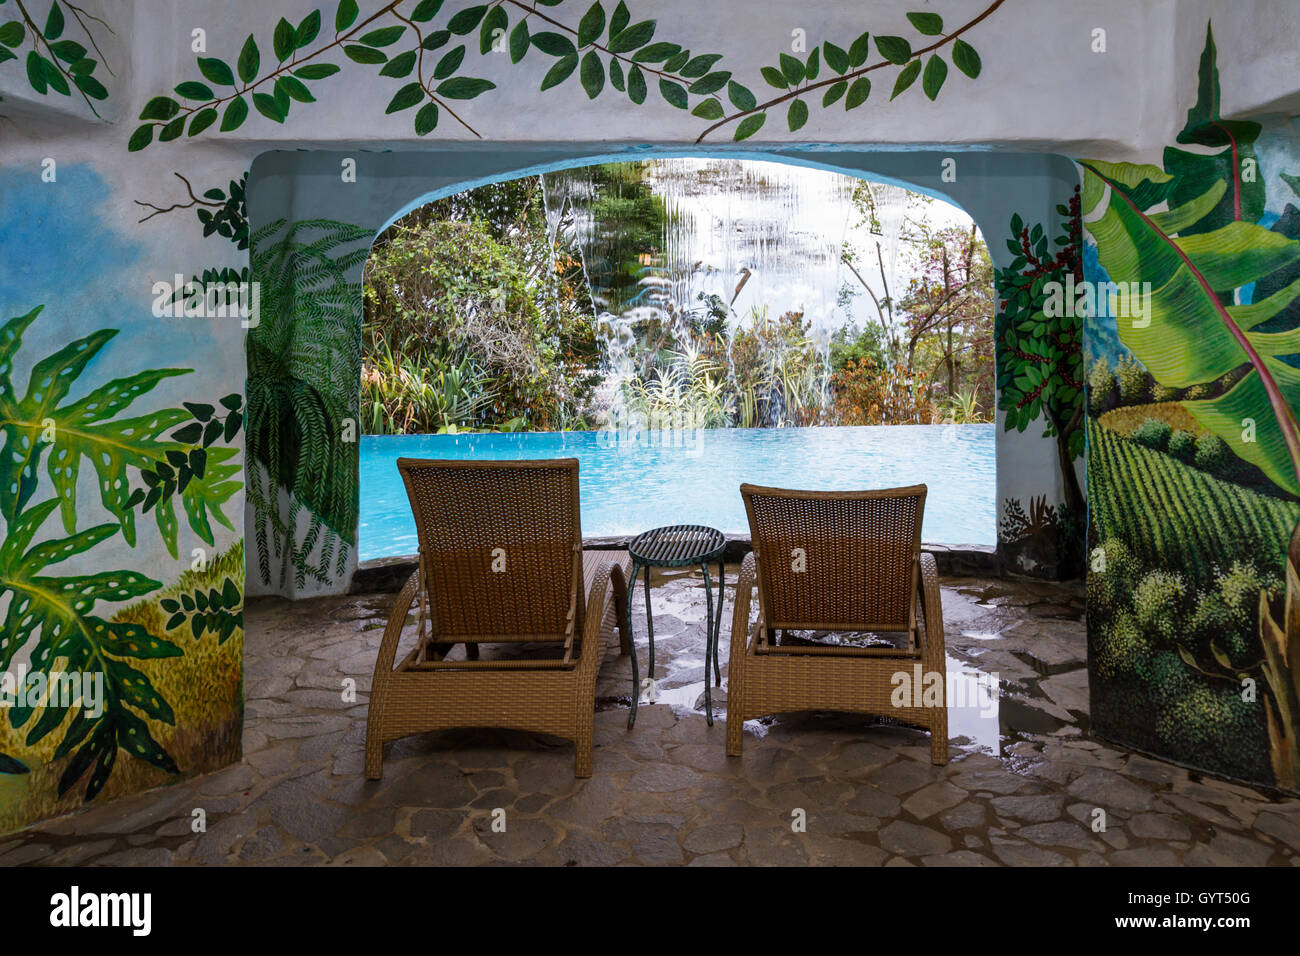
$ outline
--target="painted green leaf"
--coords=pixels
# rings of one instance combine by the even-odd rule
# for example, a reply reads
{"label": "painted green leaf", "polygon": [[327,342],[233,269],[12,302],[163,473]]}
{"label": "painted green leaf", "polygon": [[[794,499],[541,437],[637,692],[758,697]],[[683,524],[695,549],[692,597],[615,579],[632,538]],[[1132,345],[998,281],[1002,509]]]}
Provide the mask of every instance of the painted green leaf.
{"label": "painted green leaf", "polygon": [[50,49],[57,59],[70,63],[74,63],[84,58],[87,52],[86,48],[77,42],[70,40],[63,40],[51,44]]}
{"label": "painted green leaf", "polygon": [[804,69],[804,73],[807,79],[811,81],[816,79],[820,72],[820,48],[815,47],[809,55],[805,63]]}
{"label": "painted green leaf", "polygon": [[42,95],[46,93],[48,84],[42,65],[42,59],[34,50],[28,52],[25,63],[26,71],[29,83],[34,91]]}
{"label": "painted green leaf", "polygon": [[737,126],[734,136],[734,141],[741,141],[749,138],[759,131],[764,124],[766,119],[766,112],[746,117]]}
{"label": "painted green leaf", "polygon": [[236,66],[238,75],[243,83],[250,83],[256,78],[260,65],[260,53],[254,37],[250,34],[245,43],[237,60]]}
{"label": "painted green leaf", "polygon": [[287,75],[283,75],[276,80],[276,87],[277,95],[281,93],[297,101],[307,103],[315,101],[315,97],[303,83],[295,77]]}
{"label": "painted green leaf", "polygon": [[732,80],[728,85],[728,98],[735,107],[743,111],[753,110],[758,104],[755,95],[746,87]]}
{"label": "painted green leaf", "polygon": [[531,43],[545,54],[555,57],[564,57],[576,55],[577,50],[572,41],[567,37],[557,32],[547,31],[531,35]]}
{"label": "painted green leaf", "polygon": [[447,28],[454,34],[463,35],[470,33],[477,27],[487,12],[488,6],[484,4],[463,9],[451,17],[447,24]]}
{"label": "painted green leaf", "polygon": [[862,104],[868,98],[871,88],[871,82],[869,78],[864,76],[857,79],[850,85],[845,103],[846,110],[850,110]]}
{"label": "painted green leaf", "polygon": [[303,49],[315,40],[319,33],[321,25],[321,14],[319,10],[314,10],[302,19],[294,31],[293,40],[294,49],[299,50]]}
{"label": "painted green leaf", "polygon": [[711,121],[720,119],[724,116],[724,111],[722,105],[717,99],[710,98],[701,101],[692,111],[692,115]]}
{"label": "painted green leaf", "polygon": [[637,51],[632,57],[633,62],[664,62],[680,53],[681,49],[680,45],[669,42],[657,42],[649,44]]}
{"label": "painted green leaf", "polygon": [[579,60],[578,54],[574,53],[560,58],[551,68],[544,77],[540,88],[541,92],[554,87],[566,80],[578,66]]}
{"label": "painted green leaf", "polygon": [[688,58],[679,68],[680,75],[685,78],[700,78],[710,71],[715,64],[722,58],[720,54],[705,54],[691,58],[688,53]]}
{"label": "painted green leaf", "polygon": [[410,14],[410,18],[417,22],[427,22],[432,19],[439,11],[443,4],[443,0],[421,0]]}
{"label": "painted green leaf", "polygon": [[689,90],[692,94],[701,95],[709,95],[717,92],[727,85],[732,75],[730,71],[719,71],[708,74],[689,86]]}
{"label": "painted green leaf", "polygon": [[608,66],[609,80],[612,86],[620,92],[626,92],[626,82],[622,67],[617,59],[611,59]]}
{"label": "painted green leaf", "polygon": [[287,19],[281,17],[275,28],[273,36],[273,50],[278,62],[282,62],[290,56],[294,50],[294,29]]}
{"label": "painted green leaf", "polygon": [[336,13],[335,21],[336,31],[340,32],[345,30],[353,24],[359,14],[359,8],[356,0],[340,0]]}
{"label": "painted green leaf", "polygon": [[973,79],[978,77],[982,68],[981,60],[976,50],[970,44],[959,38],[953,42],[952,55],[954,65],[969,77]]}
{"label": "painted green leaf", "polygon": [[597,0],[587,11],[579,21],[577,47],[584,47],[598,39],[603,33],[606,23],[606,15],[601,3]]}
{"label": "painted green leaf", "polygon": [[70,95],[70,88],[66,79],[55,63],[43,56],[39,56],[39,62],[41,71],[49,87],[62,95]]}
{"label": "painted green leaf", "polygon": [[807,121],[809,114],[809,110],[807,104],[801,99],[795,99],[790,105],[787,116],[787,120],[790,131],[796,131],[802,127]]}
{"label": "painted green leaf", "polygon": [[625,53],[643,46],[650,42],[655,32],[656,24],[654,20],[645,20],[632,25],[621,31],[609,43],[609,53]]}
{"label": "painted green leaf", "polygon": [[630,101],[638,105],[644,104],[648,93],[647,85],[644,73],[640,67],[634,64],[629,68],[628,75],[627,90]]}
{"label": "painted green leaf", "polygon": [[314,81],[326,78],[338,72],[341,68],[334,64],[308,64],[294,71],[294,75],[304,80]]}
{"label": "painted green leaf", "polygon": [[448,52],[440,59],[434,71],[433,78],[438,81],[454,74],[461,64],[466,53],[466,48],[463,44]]}
{"label": "painted green leaf", "polygon": [[263,115],[275,122],[284,123],[285,116],[273,96],[263,93],[257,92],[252,94],[254,107]]}
{"label": "painted green leaf", "polygon": [[15,775],[29,773],[29,768],[15,758],[0,752],[0,773]]}
{"label": "painted green leaf", "polygon": [[905,38],[896,36],[875,36],[875,42],[877,49],[884,58],[890,62],[900,65],[907,63],[912,57],[911,45]]}
{"label": "painted green leaf", "polygon": [[435,90],[440,96],[450,99],[468,100],[476,97],[484,92],[495,88],[495,84],[484,79],[468,77],[454,77],[443,82]]}
{"label": "painted green leaf", "polygon": [[175,93],[187,99],[202,101],[208,101],[214,99],[215,95],[211,88],[205,84],[194,81],[185,81],[175,87]]}
{"label": "painted green leaf", "polygon": [[826,62],[837,74],[843,74],[849,69],[850,63],[849,53],[842,48],[828,41],[823,46]]}
{"label": "painted green leaf", "polygon": [[22,43],[25,35],[25,29],[23,23],[18,20],[12,20],[0,25],[0,43],[12,48],[17,47]]}
{"label": "painted green leaf", "polygon": [[[504,6],[497,5],[492,8],[483,19],[480,31],[480,52],[482,56],[492,51],[501,40],[506,37],[509,25],[509,18]],[[504,44],[500,49],[505,49]]]}
{"label": "painted green leaf", "polygon": [[891,101],[912,85],[922,71],[922,61],[919,58],[910,62],[899,73],[890,97]]}
{"label": "painted green leaf", "polygon": [[928,12],[909,12],[906,16],[916,30],[924,35],[933,36],[943,34],[943,21],[940,15]]}
{"label": "painted green leaf", "polygon": [[103,100],[108,98],[108,90],[97,80],[93,76],[82,74],[74,75],[74,82],[78,89],[92,99]]}
{"label": "painted green leaf", "polygon": [[[688,76],[686,69],[692,65],[693,61],[689,50],[684,49],[669,58],[664,64],[663,68],[665,72],[672,73],[676,73],[683,76]],[[700,70],[696,75],[701,75],[708,70],[706,68]]]}
{"label": "painted green leaf", "polygon": [[601,60],[595,51],[590,51],[582,58],[580,80],[585,91],[590,99],[595,99],[603,89],[605,81],[605,71]]}
{"label": "painted green leaf", "polygon": [[158,135],[158,142],[169,142],[176,139],[183,134],[187,117],[183,115],[177,117],[173,120],[165,125]]}
{"label": "painted green leaf", "polygon": [[822,104],[824,108],[832,105],[836,102],[844,95],[847,90],[849,85],[847,81],[842,80],[831,85],[827,90],[823,97]]}
{"label": "painted green leaf", "polygon": [[247,100],[242,96],[238,96],[230,101],[227,107],[220,126],[220,131],[227,132],[239,128],[248,116],[249,108]]}
{"label": "painted green leaf", "polygon": [[781,71],[773,67],[767,66],[763,66],[760,71],[765,81],[774,88],[783,90],[788,88],[789,85]]}
{"label": "painted green leaf", "polygon": [[391,99],[384,113],[389,114],[409,108],[420,102],[425,97],[423,88],[417,81],[402,86]]}
{"label": "painted green leaf", "polygon": [[355,62],[365,64],[374,64],[385,63],[388,58],[386,54],[374,48],[357,44],[346,44],[343,51],[347,57]]}
{"label": "painted green leaf", "polygon": [[509,49],[511,62],[517,64],[525,57],[530,44],[530,36],[526,20],[520,20],[511,33],[509,43]]}
{"label": "painted green leaf", "polygon": [[445,30],[433,31],[425,37],[421,44],[422,49],[429,51],[435,51],[450,42],[451,35],[450,31]]}
{"label": "painted green leaf", "polygon": [[630,22],[630,13],[624,0],[619,0],[614,12],[611,16],[609,27],[609,37],[612,39],[626,28]]}
{"label": "painted green leaf", "polygon": [[197,59],[197,64],[203,76],[211,82],[221,86],[235,86],[235,78],[231,68],[221,59],[207,57],[201,57]]}
{"label": "painted green leaf", "polygon": [[380,71],[379,75],[388,77],[401,78],[408,76],[414,68],[416,63],[416,51],[409,50],[391,59]]}
{"label": "painted green leaf", "polygon": [[439,117],[439,109],[437,103],[429,102],[417,112],[415,120],[415,131],[417,135],[424,136],[436,128]]}
{"label": "painted green leaf", "polygon": [[870,51],[869,45],[870,35],[868,32],[864,32],[851,44],[848,55],[850,66],[855,69],[863,65],[866,61]]}
{"label": "painted green leaf", "polygon": [[60,4],[56,0],[51,5],[43,32],[44,37],[48,40],[56,40],[61,36],[65,26],[65,18]]}
{"label": "painted green leaf", "polygon": [[155,126],[151,122],[138,127],[132,134],[128,141],[128,151],[132,152],[142,150],[152,143]]}
{"label": "painted green leaf", "polygon": [[385,47],[397,42],[402,36],[406,28],[402,23],[367,32],[358,38],[358,43],[373,47]]}
{"label": "painted green leaf", "polygon": [[804,79],[804,64],[795,57],[786,53],[781,53],[779,59],[781,71],[787,85],[794,86]]}
{"label": "painted green leaf", "polygon": [[669,104],[680,109],[688,109],[689,101],[686,88],[679,83],[661,78],[659,82],[659,89],[662,96]]}
{"label": "painted green leaf", "polygon": [[179,104],[173,99],[169,97],[155,97],[146,103],[139,116],[140,120],[169,120],[179,111]]}
{"label": "painted green leaf", "polygon": [[931,101],[935,100],[947,76],[948,70],[946,62],[937,54],[931,56],[926,64],[922,81],[922,87],[925,94]]}

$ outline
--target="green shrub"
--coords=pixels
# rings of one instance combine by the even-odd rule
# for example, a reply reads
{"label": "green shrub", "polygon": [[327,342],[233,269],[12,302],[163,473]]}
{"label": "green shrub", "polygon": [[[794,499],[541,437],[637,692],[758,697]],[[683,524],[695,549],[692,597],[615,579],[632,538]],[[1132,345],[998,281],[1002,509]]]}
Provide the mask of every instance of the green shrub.
{"label": "green shrub", "polygon": [[1199,437],[1196,441],[1194,461],[1196,467],[1212,474],[1221,474],[1227,469],[1232,457],[1231,453],[1226,443],[1216,435],[1207,434]]}
{"label": "green shrub", "polygon": [[1155,642],[1167,645],[1182,633],[1182,621],[1187,588],[1180,574],[1163,571],[1152,571],[1143,577],[1134,591],[1132,601],[1137,626]]}
{"label": "green shrub", "polygon": [[1105,358],[1098,358],[1091,365],[1088,378],[1088,394],[1089,408],[1094,417],[1099,415],[1106,410],[1114,386],[1115,380],[1108,363]]}
{"label": "green shrub", "polygon": [[1181,389],[1156,383],[1152,389],[1152,398],[1154,402],[1161,403],[1171,402],[1176,400],[1181,392]]}
{"label": "green shrub", "polygon": [[1132,439],[1154,450],[1163,451],[1168,445],[1172,430],[1168,423],[1154,418],[1148,418],[1136,427],[1131,434]]}
{"label": "green shrub", "polygon": [[1120,405],[1133,405],[1147,402],[1150,391],[1150,378],[1144,367],[1130,357],[1126,356],[1121,359],[1115,375]]}
{"label": "green shrub", "polygon": [[1169,454],[1187,463],[1191,463],[1195,457],[1196,447],[1196,438],[1192,433],[1181,429],[1173,431],[1169,438],[1167,450]]}

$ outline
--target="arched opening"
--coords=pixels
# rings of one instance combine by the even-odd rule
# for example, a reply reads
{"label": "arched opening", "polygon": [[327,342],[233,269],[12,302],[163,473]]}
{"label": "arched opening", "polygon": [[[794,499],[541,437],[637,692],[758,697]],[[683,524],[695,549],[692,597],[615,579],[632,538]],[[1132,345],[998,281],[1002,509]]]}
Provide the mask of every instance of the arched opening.
{"label": "arched opening", "polygon": [[513,458],[577,456],[582,463],[583,528],[586,537],[621,541],[672,516],[743,537],[748,529],[737,486],[742,482],[833,490],[924,483],[930,486],[924,540],[947,545],[996,544],[993,264],[975,220],[947,200],[879,178],[768,160],[659,156],[616,163],[574,163],[507,174],[458,192],[444,189],[405,206],[379,233],[366,268],[362,383],[359,560],[413,554],[416,537],[394,458]]}

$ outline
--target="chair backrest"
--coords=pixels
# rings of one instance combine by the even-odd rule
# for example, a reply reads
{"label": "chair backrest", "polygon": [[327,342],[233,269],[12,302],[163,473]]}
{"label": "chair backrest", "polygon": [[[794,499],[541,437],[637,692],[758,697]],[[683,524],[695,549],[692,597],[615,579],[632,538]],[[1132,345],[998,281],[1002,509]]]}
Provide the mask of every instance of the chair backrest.
{"label": "chair backrest", "polygon": [[873,491],[823,492],[767,488],[741,485],[758,565],[760,605],[768,628],[882,631],[902,631],[915,627],[915,600],[924,504],[927,488],[923,485]]}
{"label": "chair backrest", "polygon": [[424,578],[435,634],[492,642],[559,640],[581,630],[584,610],[577,459],[506,461],[465,461],[398,458],[397,465],[404,480],[416,524]]}

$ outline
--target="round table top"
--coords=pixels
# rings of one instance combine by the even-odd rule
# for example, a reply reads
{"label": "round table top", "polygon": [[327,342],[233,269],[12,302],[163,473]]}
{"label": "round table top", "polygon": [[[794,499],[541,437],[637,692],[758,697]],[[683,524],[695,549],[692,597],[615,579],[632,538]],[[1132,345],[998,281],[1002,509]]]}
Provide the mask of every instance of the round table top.
{"label": "round table top", "polygon": [[674,525],[652,529],[637,536],[629,546],[629,553],[638,564],[662,567],[672,567],[704,563],[720,556],[726,544],[725,538],[721,531],[707,526],[691,525]]}

